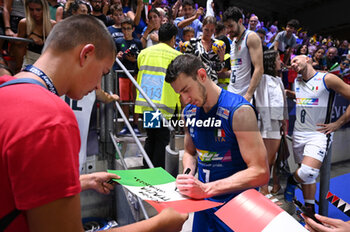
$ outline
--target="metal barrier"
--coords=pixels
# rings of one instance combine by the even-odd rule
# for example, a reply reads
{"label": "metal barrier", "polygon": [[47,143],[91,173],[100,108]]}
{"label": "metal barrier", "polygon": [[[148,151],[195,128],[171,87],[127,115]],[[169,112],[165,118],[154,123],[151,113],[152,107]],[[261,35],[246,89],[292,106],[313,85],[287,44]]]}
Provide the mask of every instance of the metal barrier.
{"label": "metal barrier", "polygon": [[[161,118],[163,122],[167,125],[170,132],[170,139],[169,144],[166,148],[165,167],[165,168],[168,172],[174,176],[178,175],[178,162],[174,162],[174,159],[178,161],[179,157],[179,154],[177,150],[176,152],[175,145],[175,130],[164,116],[161,113]],[[116,61],[130,80],[135,86],[146,100],[149,105],[157,112],[158,108],[138,84],[136,80],[131,75],[122,63],[117,57]]]}
{"label": "metal barrier", "polygon": [[[153,164],[152,163],[142,145],[140,141],[136,135],[128,119],[125,115],[119,103],[117,102],[115,102],[115,104],[117,108],[118,111],[122,117],[126,125],[131,133],[132,137],[133,137],[145,160],[147,164],[150,168],[154,168]],[[112,94],[111,91],[110,94]]]}
{"label": "metal barrier", "polygon": [[[123,167],[126,171],[128,169],[126,163],[122,154],[118,146],[116,140],[115,142],[114,136],[112,132],[109,133],[112,140],[114,146],[118,154],[119,158],[121,161]],[[145,217],[145,219],[149,219],[148,213],[147,212],[143,204],[142,200],[138,197],[137,198],[138,202]],[[118,111],[122,114],[124,114],[119,105]],[[117,102],[116,104],[118,104]],[[125,115],[124,116],[125,118]],[[130,123],[129,124],[130,126]]]}
{"label": "metal barrier", "polygon": [[[109,105],[101,104],[100,108],[101,138],[103,154],[108,161],[108,167],[115,169],[116,164],[115,156],[113,153],[113,147],[117,151],[122,165],[124,169],[128,169],[113,133],[115,130],[113,120],[113,108]],[[170,132],[170,144],[166,148],[166,169],[171,171],[173,175],[178,175],[178,152],[175,151],[175,130],[165,118],[161,115],[163,122],[168,125],[168,128]],[[149,168],[153,168],[154,167],[142,145],[135,133],[128,119],[125,115],[119,103],[117,101],[115,105],[125,124],[129,130],[141,153]],[[120,61],[117,57],[116,61],[123,71],[143,96],[151,107],[155,110],[159,109],[151,100],[138,84],[130,73]],[[115,74],[122,71],[117,71],[105,76],[101,84],[103,89],[107,92],[111,94],[114,92],[118,92],[115,88],[118,83],[113,83],[116,78]],[[141,200],[142,199],[136,198],[146,219],[150,218],[149,217]]]}
{"label": "metal barrier", "polygon": [[34,40],[25,38],[17,37],[8,36],[0,35],[0,40],[16,41],[22,42],[33,43],[34,43]]}

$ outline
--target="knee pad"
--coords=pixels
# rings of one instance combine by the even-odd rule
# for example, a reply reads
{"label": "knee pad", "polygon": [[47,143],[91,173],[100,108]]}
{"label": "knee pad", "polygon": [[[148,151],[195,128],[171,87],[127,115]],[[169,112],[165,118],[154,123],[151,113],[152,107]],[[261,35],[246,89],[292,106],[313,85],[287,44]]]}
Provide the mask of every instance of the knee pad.
{"label": "knee pad", "polygon": [[303,179],[303,184],[311,184],[316,183],[316,179],[319,174],[319,169],[313,168],[304,164],[301,164],[301,167],[298,169],[297,174],[302,181]]}

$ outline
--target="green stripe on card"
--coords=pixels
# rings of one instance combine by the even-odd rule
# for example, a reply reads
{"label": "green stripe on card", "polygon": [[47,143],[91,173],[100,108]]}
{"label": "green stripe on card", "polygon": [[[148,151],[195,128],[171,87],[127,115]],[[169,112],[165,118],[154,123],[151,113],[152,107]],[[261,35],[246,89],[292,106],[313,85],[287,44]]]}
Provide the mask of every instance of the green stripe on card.
{"label": "green stripe on card", "polygon": [[163,169],[163,168],[159,167],[158,168],[148,169],[144,169],[122,170],[108,170],[109,173],[113,173],[121,177],[119,178],[121,179],[116,179],[114,180],[123,185],[134,186],[142,186],[155,185],[164,184],[175,181],[175,178],[168,173]]}

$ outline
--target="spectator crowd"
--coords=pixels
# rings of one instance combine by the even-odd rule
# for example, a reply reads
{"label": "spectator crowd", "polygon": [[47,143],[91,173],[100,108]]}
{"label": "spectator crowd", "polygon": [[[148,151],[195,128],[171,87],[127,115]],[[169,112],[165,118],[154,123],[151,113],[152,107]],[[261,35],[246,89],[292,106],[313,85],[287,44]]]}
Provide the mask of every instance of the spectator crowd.
{"label": "spectator crowd", "polygon": [[[226,37],[225,27],[221,28],[222,22],[222,11],[218,12],[218,8],[213,1],[207,1],[207,5],[203,8],[192,0],[155,0],[150,3],[145,3],[141,0],[50,0],[46,1],[36,0],[17,1],[3,0],[1,4],[1,14],[0,31],[2,35],[19,37],[31,39],[33,43],[13,42],[8,43],[2,39],[0,43],[3,63],[7,65],[16,73],[21,70],[23,64],[27,65],[34,62],[37,58],[48,34],[54,24],[69,16],[79,14],[89,14],[103,21],[116,41],[124,36],[121,23],[126,18],[130,18],[133,23],[133,39],[140,40],[143,47],[137,47],[138,52],[142,49],[158,43],[158,32],[160,25],[168,22],[174,23],[178,30],[175,46],[177,50],[198,55],[207,65],[207,71],[216,79],[221,76],[219,72],[229,70],[229,65],[224,67],[223,60],[223,54],[216,54],[212,51],[211,46],[215,38],[222,40],[226,43],[226,53],[229,53],[229,45],[234,38]],[[349,58],[349,44],[347,40],[341,41],[331,36],[314,34],[310,36],[295,20],[290,31],[277,21],[259,19],[259,16],[252,13],[246,12],[242,24],[248,29],[256,32],[261,38],[264,51],[272,48],[279,43],[277,49],[283,53],[288,50],[287,56],[284,60],[284,68],[289,68],[290,59],[299,54],[304,54],[312,58],[315,70],[329,71],[336,62],[339,66],[339,75],[348,83]],[[293,83],[294,72],[284,75],[289,78],[289,83]],[[285,38],[283,33],[288,32],[288,43],[278,42]],[[192,43],[185,43],[192,39]]]}
{"label": "spectator crowd", "polygon": [[[173,80],[179,86],[175,92],[174,84],[165,83],[164,78],[169,64],[182,53],[191,54],[203,62],[205,73],[199,68],[204,84],[192,85],[199,88],[204,106],[208,89],[220,92],[220,87],[241,96],[246,105],[252,103],[260,114],[258,121],[263,143],[267,151],[269,171],[275,165],[276,153],[279,148],[288,117],[288,112],[282,110],[281,112],[263,111],[267,108],[280,107],[286,109],[286,97],[293,93],[295,82],[298,86],[304,84],[293,81],[298,77],[308,81],[306,73],[317,75],[319,81],[327,75],[322,73],[330,72],[338,76],[335,81],[333,75],[327,78],[329,85],[337,90],[348,88],[343,86],[343,82],[339,83],[338,78],[350,85],[350,45],[347,40],[339,40],[328,35],[308,34],[297,19],[291,19],[283,26],[277,21],[265,20],[253,13],[242,12],[239,8],[229,6],[224,12],[218,12],[216,3],[208,0],[205,7],[199,5],[192,0],[154,0],[147,3],[142,0],[2,0],[1,4],[2,14],[0,25],[0,33],[5,36],[0,40],[1,58],[1,68],[15,75],[29,65],[33,65],[39,58],[50,33],[57,24],[64,23],[64,19],[78,15],[90,15],[98,19],[104,24],[115,43],[116,57],[125,66],[154,103],[160,108],[166,119],[170,120],[175,116],[188,104],[199,106],[199,101],[191,98],[179,97],[179,93],[186,96],[189,86],[183,86],[179,81]],[[132,127],[136,135],[141,135],[138,125],[138,114],[150,109],[144,99],[134,87],[128,75],[122,71],[120,63],[115,62],[112,69],[118,73],[118,95],[111,99],[105,94],[106,102],[119,99],[124,103],[122,108],[127,117],[133,115]],[[168,128],[160,130],[147,130],[145,150],[150,154],[156,154],[151,159],[158,166],[164,166],[164,150],[169,141]],[[284,204],[274,197],[282,189],[276,172],[274,174],[273,188],[270,192],[268,185],[259,184],[261,193],[280,206]],[[310,170],[301,167],[300,172],[289,178],[289,185],[296,186],[299,182],[307,185],[314,184],[314,180],[305,181],[301,172]],[[314,210],[314,192],[310,190],[306,203]],[[118,135],[123,136],[130,134],[128,127],[124,126]],[[187,59],[197,61],[191,56],[183,56]],[[135,105],[135,109],[131,110],[128,104]],[[188,65],[179,62],[178,67]],[[317,163],[312,171],[319,168]],[[341,95],[349,96],[340,90]]]}

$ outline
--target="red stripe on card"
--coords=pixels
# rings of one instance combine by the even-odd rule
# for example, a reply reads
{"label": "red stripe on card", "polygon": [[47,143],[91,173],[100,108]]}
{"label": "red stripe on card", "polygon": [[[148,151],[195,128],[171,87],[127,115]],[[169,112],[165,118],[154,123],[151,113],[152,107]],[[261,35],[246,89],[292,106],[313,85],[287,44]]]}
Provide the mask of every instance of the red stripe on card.
{"label": "red stripe on card", "polygon": [[272,220],[274,218],[283,211],[283,210],[270,200],[254,189],[250,189],[240,194],[234,198],[218,210],[215,214],[227,225],[232,229],[237,232],[246,232],[244,231],[255,232],[262,231]]}
{"label": "red stripe on card", "polygon": [[200,200],[188,199],[184,200],[174,201],[162,202],[158,202],[149,200],[145,200],[159,212],[161,212],[163,209],[171,207],[180,213],[188,213],[195,212],[215,207],[217,207],[223,204],[224,203],[220,203],[207,200]]}

